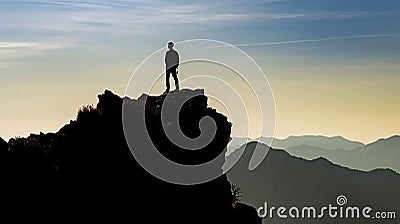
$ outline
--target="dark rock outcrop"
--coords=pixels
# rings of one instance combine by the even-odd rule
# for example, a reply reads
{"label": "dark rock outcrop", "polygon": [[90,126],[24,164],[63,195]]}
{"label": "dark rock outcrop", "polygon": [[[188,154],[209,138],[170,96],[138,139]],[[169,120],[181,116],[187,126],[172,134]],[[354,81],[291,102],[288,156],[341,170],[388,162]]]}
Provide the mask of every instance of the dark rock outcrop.
{"label": "dark rock outcrop", "polygon": [[[231,185],[225,174],[207,183],[192,185],[179,185],[166,182],[151,175],[140,166],[129,150],[122,127],[122,115],[123,101],[128,102],[132,113],[145,102],[146,125],[150,135],[161,154],[174,161],[185,164],[199,164],[209,160],[224,152],[230,137],[231,125],[223,115],[208,107],[207,98],[201,90],[185,90],[178,92],[172,92],[168,95],[154,96],[144,95],[137,100],[123,99],[107,90],[98,96],[99,101],[96,107],[88,106],[81,108],[76,119],[63,127],[56,133],[32,135],[26,138],[11,139],[8,144],[9,150],[1,154],[3,161],[1,175],[3,181],[2,192],[8,192],[1,204],[9,206],[13,203],[23,204],[30,210],[59,212],[65,217],[78,217],[82,216],[96,220],[109,216],[148,223],[261,223],[261,220],[254,218],[254,208],[238,203],[232,203],[236,200],[231,190]],[[194,138],[200,135],[199,122],[202,117],[207,116],[213,118],[217,126],[215,138],[204,148],[191,152],[175,146],[166,136],[160,125],[160,111],[164,100],[170,100],[169,104],[178,103],[183,100],[187,100],[180,111],[181,128],[185,135]],[[134,139],[140,143],[140,138]],[[41,206],[35,205],[40,201]],[[197,96],[192,97],[195,92]]]}
{"label": "dark rock outcrop", "polygon": [[8,147],[8,146],[7,142],[0,137],[0,153],[3,153],[1,152],[7,151]]}
{"label": "dark rock outcrop", "polygon": [[8,146],[7,142],[0,137],[0,175],[3,176],[4,176],[4,173],[6,173],[5,167],[6,169],[7,165],[8,164],[6,164],[8,160],[7,155],[8,157]]}

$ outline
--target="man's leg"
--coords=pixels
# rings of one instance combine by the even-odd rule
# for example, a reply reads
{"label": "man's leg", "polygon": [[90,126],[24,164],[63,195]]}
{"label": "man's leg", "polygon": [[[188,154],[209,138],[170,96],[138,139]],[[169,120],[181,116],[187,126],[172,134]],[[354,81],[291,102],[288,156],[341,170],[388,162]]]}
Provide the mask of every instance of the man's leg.
{"label": "man's leg", "polygon": [[175,84],[176,90],[179,91],[179,83],[177,75],[177,67],[174,67],[172,71],[171,71]]}
{"label": "man's leg", "polygon": [[166,91],[167,93],[170,89],[170,85],[169,80],[171,71],[169,70],[171,69],[167,69],[166,72]]}

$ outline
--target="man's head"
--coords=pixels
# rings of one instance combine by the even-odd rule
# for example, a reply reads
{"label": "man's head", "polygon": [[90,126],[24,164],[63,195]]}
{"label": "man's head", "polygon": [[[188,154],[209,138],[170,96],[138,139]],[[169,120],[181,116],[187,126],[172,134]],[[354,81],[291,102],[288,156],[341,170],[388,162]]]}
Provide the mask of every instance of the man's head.
{"label": "man's head", "polygon": [[172,41],[168,43],[168,48],[171,49],[173,48],[174,44]]}

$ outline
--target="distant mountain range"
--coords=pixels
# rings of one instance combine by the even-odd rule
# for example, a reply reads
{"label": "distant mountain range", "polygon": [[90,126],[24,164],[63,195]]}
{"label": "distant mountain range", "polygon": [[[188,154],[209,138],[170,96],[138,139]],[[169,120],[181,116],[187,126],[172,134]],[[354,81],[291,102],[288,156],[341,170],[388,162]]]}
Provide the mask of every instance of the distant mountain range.
{"label": "distant mountain range", "polygon": [[[336,200],[339,195],[344,195],[347,199],[348,206],[369,206],[373,209],[372,214],[376,211],[395,211],[398,216],[400,212],[400,202],[396,199],[400,193],[400,175],[388,169],[380,169],[367,172],[354,170],[336,165],[323,158],[309,160],[293,157],[283,150],[271,149],[263,162],[253,172],[247,169],[249,162],[254,150],[256,143],[252,142],[235,151],[227,157],[228,160],[243,152],[242,156],[238,162],[227,174],[230,181],[240,186],[243,193],[242,201],[258,207],[268,203],[269,208],[283,206],[288,207],[295,206],[299,207],[308,206],[314,206],[318,208],[329,205],[338,206]],[[299,218],[301,219],[279,219],[276,214],[271,218],[265,218],[264,223],[343,223],[399,223],[394,220],[354,219],[339,218],[331,219],[327,214],[321,219]],[[364,147],[365,150],[377,150],[382,147],[386,147],[399,137],[395,137],[387,140],[382,140]],[[262,143],[261,147],[266,151],[270,148]]]}
{"label": "distant mountain range", "polygon": [[334,150],[339,149],[350,150],[366,145],[361,142],[353,141],[347,139],[340,136],[328,137],[320,135],[304,135],[300,136],[290,136],[284,139],[273,138],[269,137],[261,137],[258,139],[251,139],[243,137],[233,137],[229,145],[232,152],[235,149],[240,147],[247,142],[254,140],[265,144],[270,145],[274,148],[287,149],[295,146],[306,145],[316,147],[327,150]]}
{"label": "distant mountain range", "polygon": [[[360,142],[348,140],[340,136],[330,137],[306,135],[308,136],[291,136],[285,139],[272,139],[272,147],[278,149],[282,149],[294,156],[310,160],[321,157],[325,158],[334,163],[346,167],[367,171],[379,168],[389,168],[399,173],[400,173],[400,164],[397,160],[400,156],[400,136],[395,135],[386,139],[380,139],[375,142],[366,145]],[[246,142],[246,138],[233,138],[228,151],[231,152],[238,148]],[[271,142],[271,138],[261,137],[258,141],[269,145]],[[237,143],[242,143],[241,145]]]}
{"label": "distant mountain range", "polygon": [[[305,135],[301,136],[290,136],[285,139],[278,139],[274,138],[272,144],[272,148],[284,148],[284,149],[300,145],[307,145],[311,146],[318,147],[328,150],[333,150],[340,149],[349,150],[354,149],[358,147],[364,146],[364,144],[360,142],[348,140],[340,136],[329,137],[318,135]],[[259,141],[264,142],[270,141],[269,138],[261,137]]]}

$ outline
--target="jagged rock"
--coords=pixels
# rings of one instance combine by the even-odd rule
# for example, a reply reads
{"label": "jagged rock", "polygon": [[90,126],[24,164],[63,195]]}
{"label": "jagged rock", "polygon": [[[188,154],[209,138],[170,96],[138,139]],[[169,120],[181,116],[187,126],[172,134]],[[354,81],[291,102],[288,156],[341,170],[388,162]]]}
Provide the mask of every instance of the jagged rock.
{"label": "jagged rock", "polygon": [[8,150],[8,143],[0,137],[0,154],[1,154],[6,151]]}
{"label": "jagged rock", "polygon": [[0,137],[0,175],[4,175],[5,171],[6,173],[5,167],[7,166],[8,154],[8,143]]}
{"label": "jagged rock", "polygon": [[[181,164],[190,165],[202,164],[212,160],[222,153],[225,154],[226,146],[230,140],[231,128],[231,124],[224,115],[218,113],[207,105],[207,98],[204,94],[204,90],[199,89],[195,90],[184,89],[178,92],[172,92],[158,96],[149,96],[144,94],[137,100],[125,100],[124,102],[126,113],[131,114],[133,124],[140,123],[140,119],[145,116],[146,129],[156,147],[164,156],[173,161]],[[179,127],[176,128],[181,130],[185,136],[193,139],[198,138],[200,134],[205,135],[210,134],[208,125],[202,133],[199,127],[200,120],[205,117],[211,118],[216,124],[217,129],[214,138],[212,135],[212,140],[207,146],[197,150],[188,150],[178,146],[170,140],[171,135],[167,136],[163,126],[178,126],[174,119],[179,115]],[[137,143],[138,147],[144,147],[140,141],[146,136],[139,136],[140,132],[133,131],[135,134],[132,141]],[[173,112],[170,116],[165,110],[172,110],[180,107],[179,114]],[[140,115],[140,109],[145,103],[145,115]],[[164,111],[165,116],[161,119],[162,109],[167,107]],[[133,125],[133,130],[140,125]],[[222,161],[221,166],[223,165],[224,161]]]}
{"label": "jagged rock", "polygon": [[[0,167],[9,174],[2,176],[3,181],[9,183],[8,195],[10,199],[1,201],[5,206],[19,195],[19,202],[42,202],[43,206],[39,207],[33,205],[28,207],[40,211],[47,209],[55,209],[64,216],[75,217],[82,216],[101,219],[104,215],[140,220],[144,223],[256,223],[250,215],[248,220],[244,221],[252,208],[233,207],[233,197],[230,184],[225,174],[207,183],[192,185],[180,185],[164,182],[151,175],[138,164],[128,148],[122,126],[122,114],[123,102],[129,102],[130,109],[134,112],[145,105],[146,126],[152,139],[160,152],[172,160],[186,164],[199,164],[225,152],[226,146],[230,138],[231,125],[223,115],[208,107],[207,98],[202,90],[185,90],[178,92],[171,92],[167,95],[153,96],[143,95],[137,99],[122,98],[107,90],[98,96],[99,100],[97,107],[83,107],[75,120],[64,126],[56,133],[32,135],[27,138],[12,139],[9,144],[7,167]],[[215,138],[210,144],[194,153],[189,153],[170,142],[160,127],[160,111],[165,100],[172,106],[189,98],[180,112],[181,127],[185,135],[194,138],[200,134],[199,122],[202,117],[207,116],[213,118],[217,126]],[[159,220],[146,214],[159,214]],[[20,190],[27,187],[32,188],[28,191]],[[135,141],[141,141],[137,136]]]}

